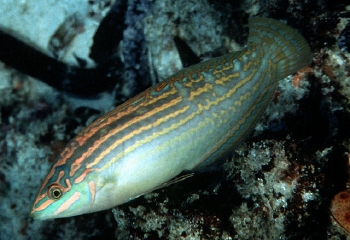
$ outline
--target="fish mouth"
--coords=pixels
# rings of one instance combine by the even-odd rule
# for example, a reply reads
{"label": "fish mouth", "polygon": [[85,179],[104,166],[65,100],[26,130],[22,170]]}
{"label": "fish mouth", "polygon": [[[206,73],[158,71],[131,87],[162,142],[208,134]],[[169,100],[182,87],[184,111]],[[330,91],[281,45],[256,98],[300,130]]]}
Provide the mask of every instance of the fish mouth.
{"label": "fish mouth", "polygon": [[30,213],[30,217],[31,217],[36,220],[46,220],[52,218],[46,215],[41,211],[35,211],[33,208],[32,211]]}

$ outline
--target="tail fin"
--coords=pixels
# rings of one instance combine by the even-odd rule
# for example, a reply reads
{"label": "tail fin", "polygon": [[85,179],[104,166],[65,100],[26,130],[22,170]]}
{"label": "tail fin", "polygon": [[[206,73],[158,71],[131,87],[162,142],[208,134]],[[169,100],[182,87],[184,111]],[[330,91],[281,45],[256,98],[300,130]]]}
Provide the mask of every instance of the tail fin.
{"label": "tail fin", "polygon": [[310,49],[308,44],[301,34],[296,30],[277,20],[266,18],[257,17],[250,19],[249,24],[250,30],[248,40],[248,44],[265,45],[265,49],[271,54],[266,54],[263,56],[270,59],[264,59],[267,61],[272,61],[276,63],[276,79],[278,80],[282,79],[291,74],[310,64],[312,57]]}

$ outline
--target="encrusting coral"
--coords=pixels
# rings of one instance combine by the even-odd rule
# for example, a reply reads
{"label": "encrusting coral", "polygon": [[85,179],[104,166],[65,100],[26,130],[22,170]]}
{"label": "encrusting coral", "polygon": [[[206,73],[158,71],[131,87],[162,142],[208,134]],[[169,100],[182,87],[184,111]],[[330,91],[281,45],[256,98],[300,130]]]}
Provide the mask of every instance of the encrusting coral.
{"label": "encrusting coral", "polygon": [[347,190],[340,192],[336,194],[332,201],[332,204],[330,209],[333,217],[339,224],[342,227],[349,233],[350,233],[350,189],[347,189]]}

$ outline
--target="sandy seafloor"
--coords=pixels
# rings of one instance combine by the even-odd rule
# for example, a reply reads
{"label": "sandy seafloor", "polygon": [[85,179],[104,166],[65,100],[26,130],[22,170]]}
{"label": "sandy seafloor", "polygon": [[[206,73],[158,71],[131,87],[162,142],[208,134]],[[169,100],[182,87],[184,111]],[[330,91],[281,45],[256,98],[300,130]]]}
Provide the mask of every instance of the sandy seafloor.
{"label": "sandy seafloor", "polygon": [[[291,0],[261,1],[245,0],[237,1],[128,0],[124,18],[124,26],[120,31],[123,38],[113,54],[121,59],[117,83],[111,90],[97,96],[79,97],[59,91],[0,62],[0,239],[219,239],[347,239],[347,233],[332,216],[329,210],[334,196],[348,187],[350,121],[349,108],[350,86],[350,55],[345,49],[341,50],[337,43],[340,33],[350,44],[350,33],[346,34],[342,31],[350,20],[350,5],[348,1]],[[69,218],[41,221],[30,218],[28,214],[41,183],[59,150],[91,121],[141,91],[181,69],[182,65],[174,40],[175,36],[181,38],[201,60],[207,59],[237,50],[245,44],[248,17],[258,15],[281,20],[299,30],[309,42],[313,55],[311,67],[298,75],[281,80],[273,100],[262,119],[249,138],[218,166],[210,171],[195,173],[194,177],[148,194],[111,210]],[[88,57],[90,48],[94,43],[93,36],[101,21],[116,1],[58,0],[20,0],[16,1],[0,0],[0,28],[10,33],[49,56],[57,58],[68,65],[78,65],[77,58],[83,59],[87,67],[94,67],[94,61]],[[58,28],[64,44],[54,49],[53,36],[57,36]],[[62,27],[62,23],[67,23],[72,15],[76,25]],[[72,29],[75,30],[68,41],[63,39]]]}

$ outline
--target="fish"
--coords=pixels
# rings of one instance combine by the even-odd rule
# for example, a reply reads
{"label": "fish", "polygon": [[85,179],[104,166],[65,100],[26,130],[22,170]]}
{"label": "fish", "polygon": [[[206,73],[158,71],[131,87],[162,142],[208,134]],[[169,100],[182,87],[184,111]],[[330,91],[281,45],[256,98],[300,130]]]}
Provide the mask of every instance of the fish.
{"label": "fish", "polygon": [[109,209],[152,191],[182,178],[178,177],[182,172],[205,168],[235,149],[250,134],[265,111],[273,96],[279,81],[310,64],[312,55],[308,43],[298,31],[277,20],[259,17],[249,19],[249,33],[246,47],[241,50],[208,60],[181,70],[163,81],[132,98],[96,120],[72,139],[57,157],[41,186],[30,213],[33,218],[41,220],[74,216]]}

